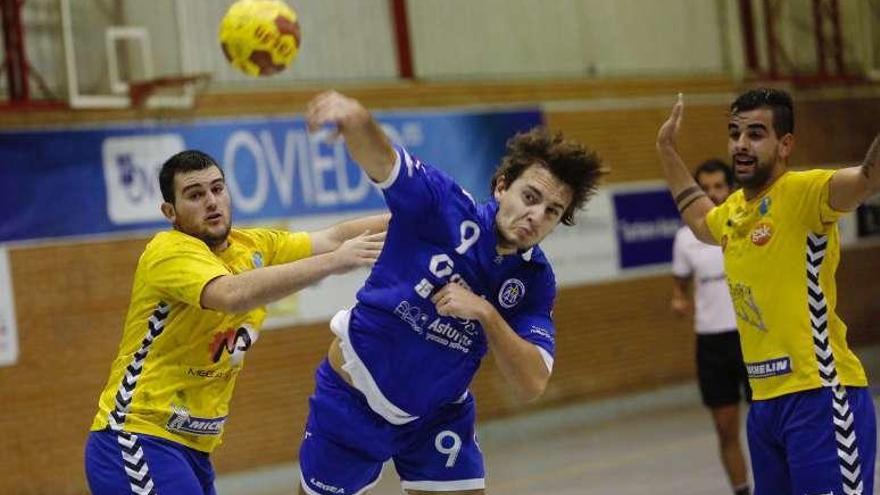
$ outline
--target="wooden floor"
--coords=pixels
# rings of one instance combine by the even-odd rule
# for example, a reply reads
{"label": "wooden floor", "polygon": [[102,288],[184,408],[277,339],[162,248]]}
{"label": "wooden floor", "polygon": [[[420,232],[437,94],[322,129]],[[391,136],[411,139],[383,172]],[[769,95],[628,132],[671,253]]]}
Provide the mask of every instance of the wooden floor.
{"label": "wooden floor", "polygon": [[[731,493],[717,454],[717,443],[709,415],[699,403],[694,383],[646,394],[595,403],[583,404],[527,416],[484,423],[478,428],[487,468],[487,493],[510,495],[554,494],[559,495],[645,495],[702,495]],[[220,477],[217,486],[219,495],[294,495],[299,473],[294,464],[258,472]],[[400,484],[392,466],[387,465],[381,480],[370,493],[374,495],[402,494]]]}

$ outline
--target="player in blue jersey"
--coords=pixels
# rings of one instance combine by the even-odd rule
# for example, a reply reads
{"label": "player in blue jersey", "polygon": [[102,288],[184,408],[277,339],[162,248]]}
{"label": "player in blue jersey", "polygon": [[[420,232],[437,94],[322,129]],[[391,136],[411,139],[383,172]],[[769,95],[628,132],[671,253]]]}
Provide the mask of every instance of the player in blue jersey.
{"label": "player in blue jersey", "polygon": [[483,461],[475,435],[475,404],[467,389],[485,354],[491,350],[501,373],[525,401],[537,398],[544,391],[554,364],[555,332],[551,314],[556,289],[552,268],[537,244],[560,223],[572,225],[575,212],[593,195],[602,172],[600,159],[581,145],[539,128],[510,139],[507,152],[492,180],[492,199],[482,205],[444,173],[418,160],[401,147],[393,147],[368,111],[357,101],[332,91],[310,101],[307,118],[311,128],[335,124],[353,158],[382,190],[392,216],[383,251],[351,310],[340,311],[330,323],[335,337],[326,360],[319,366],[300,453],[301,493],[327,495],[364,493],[378,481],[383,462],[392,458],[407,494],[433,493],[484,494],[485,483]]}

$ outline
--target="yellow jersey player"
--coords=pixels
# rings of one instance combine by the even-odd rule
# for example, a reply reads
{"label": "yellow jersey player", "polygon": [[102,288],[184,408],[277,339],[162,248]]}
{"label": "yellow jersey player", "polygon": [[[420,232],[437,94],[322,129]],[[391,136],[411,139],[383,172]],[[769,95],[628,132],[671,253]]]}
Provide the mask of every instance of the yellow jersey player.
{"label": "yellow jersey player", "polygon": [[675,137],[682,119],[683,107],[681,96],[658,133],[657,148],[672,195],[688,226],[700,241],[721,245],[753,400],[746,423],[756,495],[873,494],[876,431],[874,407],[863,368],[846,343],[846,327],[835,311],[837,297],[835,275],[840,251],[837,220],[880,189],[880,136],[873,142],[862,165],[834,170],[788,171],[788,161],[794,145],[794,111],[791,97],[782,90],[761,88],[744,93],[731,104],[728,125],[728,149],[741,190],[716,207],[695,183],[676,150]]}
{"label": "yellow jersey player", "polygon": [[160,208],[174,229],[157,234],[146,247],[138,262],[120,348],[101,396],[86,447],[85,460],[88,481],[93,495],[129,493],[142,494],[214,494],[214,472],[208,455],[220,442],[234,385],[245,354],[256,341],[266,313],[264,306],[334,274],[373,264],[382,248],[388,215],[360,218],[312,233],[231,228],[231,206],[223,172],[210,155],[192,150],[173,155],[161,168],[159,180],[164,202]]}

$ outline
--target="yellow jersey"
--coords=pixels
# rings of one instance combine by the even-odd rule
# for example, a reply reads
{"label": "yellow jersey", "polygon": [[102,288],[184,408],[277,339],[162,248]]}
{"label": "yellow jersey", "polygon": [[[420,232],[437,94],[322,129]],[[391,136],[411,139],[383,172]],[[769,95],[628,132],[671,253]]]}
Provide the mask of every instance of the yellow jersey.
{"label": "yellow jersey", "polygon": [[204,452],[210,452],[219,444],[236,378],[242,366],[245,353],[256,340],[266,314],[265,307],[238,314],[228,314],[202,308],[200,304],[201,293],[206,284],[217,277],[304,258],[311,254],[311,240],[307,232],[293,233],[263,229],[231,229],[228,248],[216,255],[201,240],[175,230],[158,233],[147,245],[139,260],[135,274],[130,304],[117,357],[112,364],[109,379],[99,399],[99,410],[92,423],[91,430],[109,429],[152,435],[173,441]]}
{"label": "yellow jersey", "polygon": [[727,279],[735,309],[744,358],[755,400],[768,399],[795,392],[840,384],[847,386],[867,386],[866,376],[858,359],[850,350],[846,341],[847,328],[835,312],[837,298],[835,272],[839,262],[840,248],[837,221],[843,213],[833,210],[829,203],[829,186],[834,170],[812,170],[802,172],[788,171],[759,196],[747,201],[742,190],[735,192],[722,204],[712,209],[707,216],[708,227],[723,249]]}

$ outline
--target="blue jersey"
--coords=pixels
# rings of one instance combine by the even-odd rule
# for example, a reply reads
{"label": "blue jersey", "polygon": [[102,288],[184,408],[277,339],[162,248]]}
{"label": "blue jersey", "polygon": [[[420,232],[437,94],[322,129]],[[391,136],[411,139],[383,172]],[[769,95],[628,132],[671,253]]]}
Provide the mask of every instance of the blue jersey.
{"label": "blue jersey", "polygon": [[405,424],[446,404],[464,400],[470,383],[488,349],[484,332],[478,321],[439,316],[430,297],[447,283],[459,283],[491,302],[518,335],[538,347],[547,365],[551,370],[555,346],[555,331],[551,317],[555,291],[555,279],[549,262],[537,246],[526,251],[504,256],[497,255],[495,221],[498,203],[479,204],[447,175],[409,155],[405,150],[398,148],[396,162],[389,178],[380,186],[392,215],[383,251],[364,286],[357,294],[357,303],[351,311],[338,313],[330,325],[340,338],[346,369],[357,388],[364,393],[373,410],[394,424]]}

